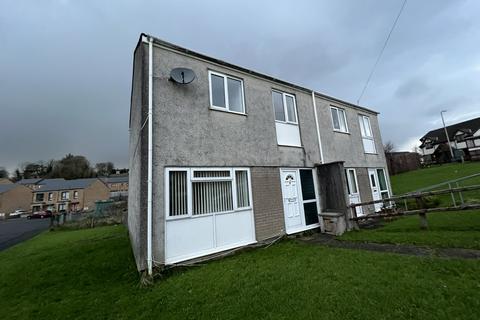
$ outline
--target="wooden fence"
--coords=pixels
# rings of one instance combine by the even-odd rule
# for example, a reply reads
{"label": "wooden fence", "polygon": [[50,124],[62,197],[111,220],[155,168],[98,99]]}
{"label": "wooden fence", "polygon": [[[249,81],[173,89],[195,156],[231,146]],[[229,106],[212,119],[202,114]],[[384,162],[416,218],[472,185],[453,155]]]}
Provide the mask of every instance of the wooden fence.
{"label": "wooden fence", "polygon": [[[370,219],[412,215],[419,215],[420,219],[420,226],[423,230],[428,228],[428,223],[426,219],[426,213],[453,211],[471,209],[480,209],[480,204],[464,204],[463,199],[462,192],[480,190],[480,185],[475,185],[473,186],[469,186],[445,189],[441,190],[410,193],[403,195],[377,200],[353,204],[349,205],[351,212],[351,221],[358,221]],[[445,207],[427,208],[425,198],[431,196],[442,195],[451,193],[453,201],[453,206],[449,207]],[[382,211],[371,214],[361,216],[357,216],[357,212],[356,208],[359,207],[376,204],[377,203],[382,203],[383,205]],[[403,209],[397,206],[395,202],[401,200],[405,201],[409,199],[415,199],[418,209],[413,210]],[[460,205],[456,204],[454,196],[455,192],[459,194],[462,200]]]}

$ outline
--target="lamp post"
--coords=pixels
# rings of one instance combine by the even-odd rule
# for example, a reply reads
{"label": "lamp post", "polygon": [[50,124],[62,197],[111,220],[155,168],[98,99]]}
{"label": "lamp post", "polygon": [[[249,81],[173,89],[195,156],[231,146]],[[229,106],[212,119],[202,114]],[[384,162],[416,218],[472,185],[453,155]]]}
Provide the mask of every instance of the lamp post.
{"label": "lamp post", "polygon": [[452,162],[454,159],[454,155],[450,141],[447,129],[445,125],[444,116],[443,118],[443,113],[447,111],[448,110],[443,110],[439,113],[441,114],[442,121],[446,136],[449,148],[451,154]]}

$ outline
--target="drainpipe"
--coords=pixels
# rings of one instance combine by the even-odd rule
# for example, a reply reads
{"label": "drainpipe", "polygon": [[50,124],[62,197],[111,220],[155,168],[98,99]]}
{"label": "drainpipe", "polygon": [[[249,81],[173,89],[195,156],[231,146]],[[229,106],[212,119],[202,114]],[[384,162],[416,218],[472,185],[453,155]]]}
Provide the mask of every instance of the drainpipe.
{"label": "drainpipe", "polygon": [[314,113],[316,128],[318,143],[319,150],[320,152],[321,162],[323,165],[324,161],[323,152],[321,141],[320,131],[319,127],[317,111],[316,104],[315,93],[316,92],[312,91],[312,97]]}
{"label": "drainpipe", "polygon": [[147,182],[148,186],[147,195],[147,262],[148,274],[152,276],[152,268],[153,270],[152,261],[152,193],[152,162],[153,144],[152,140],[153,126],[152,116],[153,104],[153,58],[153,38],[148,38],[149,48],[148,76],[148,170],[148,175]]}

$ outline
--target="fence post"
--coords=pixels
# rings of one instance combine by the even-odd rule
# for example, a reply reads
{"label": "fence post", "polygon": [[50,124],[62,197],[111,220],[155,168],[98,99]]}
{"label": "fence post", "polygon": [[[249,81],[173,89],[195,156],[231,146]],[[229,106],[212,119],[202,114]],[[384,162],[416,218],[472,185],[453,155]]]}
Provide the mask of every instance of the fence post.
{"label": "fence post", "polygon": [[[454,193],[452,192],[450,192],[452,199],[453,204],[456,208],[456,203]],[[450,182],[448,185],[450,190],[452,189]]]}
{"label": "fence post", "polygon": [[[464,201],[463,196],[461,191],[459,191],[459,195],[462,206],[464,203]],[[460,183],[456,182],[456,187],[459,188],[459,184]]]}
{"label": "fence post", "polygon": [[[349,208],[351,208],[351,212],[352,218],[357,218],[357,214],[356,207],[354,204]],[[358,221],[354,220],[356,221],[353,221],[352,226],[354,230],[359,230]]]}
{"label": "fence post", "polygon": [[[424,211],[419,213],[420,223],[420,229],[425,230],[429,229],[428,228],[428,222],[426,216],[426,212]],[[425,202],[423,198],[424,197],[418,196],[420,197],[416,197],[416,201],[419,209],[426,209],[425,206]]]}

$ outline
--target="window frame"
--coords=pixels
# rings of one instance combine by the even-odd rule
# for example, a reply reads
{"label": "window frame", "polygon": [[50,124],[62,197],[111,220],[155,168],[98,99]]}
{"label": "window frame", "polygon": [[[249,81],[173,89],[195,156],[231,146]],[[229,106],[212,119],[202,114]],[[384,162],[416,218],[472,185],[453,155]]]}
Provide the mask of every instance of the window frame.
{"label": "window frame", "polygon": [[[355,168],[346,168],[345,171],[347,182],[348,195],[359,195],[360,193],[360,191],[358,185],[358,179]],[[355,187],[356,191],[354,194],[352,191],[352,186],[353,188],[352,182],[350,176],[349,177],[350,172],[353,172],[353,176],[355,180]]]}
{"label": "window frame", "polygon": [[[346,114],[346,110],[343,108],[338,107],[333,105],[330,105],[330,114],[332,123],[333,131],[336,132],[350,134],[349,129]],[[336,110],[335,111],[339,120],[339,129],[337,129],[335,128],[335,124],[333,118],[332,110]],[[339,111],[340,109],[343,113],[343,118],[345,125],[345,131],[341,130],[340,119]]]}
{"label": "window frame", "polygon": [[[374,136],[371,124],[370,117],[366,115],[362,114],[359,114],[359,120],[361,117],[360,131],[363,145],[365,154],[378,154]],[[365,149],[365,144],[363,141],[366,139],[372,141],[374,150],[373,152],[367,152]],[[366,135],[365,120],[366,119],[367,119],[370,133],[372,135],[368,136]],[[365,136],[364,134],[365,131]]]}
{"label": "window frame", "polygon": [[[272,89],[272,105],[274,116],[274,118],[275,122],[296,125],[298,126],[298,115],[296,101],[296,96],[293,94],[287,93],[283,91],[276,89]],[[276,119],[275,114],[275,109],[273,97],[273,91],[282,95],[282,100],[285,117],[285,121],[279,120]],[[293,99],[294,108],[295,122],[288,119],[288,115],[286,99],[287,95]]]}
{"label": "window frame", "polygon": [[[246,167],[217,167],[213,168],[207,167],[177,167],[175,168],[165,168],[165,220],[176,220],[192,218],[191,219],[223,214],[239,212],[253,209],[252,189],[250,168]],[[233,210],[219,212],[215,212],[193,215],[193,183],[198,182],[207,182],[209,181],[231,181],[232,186],[231,189],[232,194]],[[170,216],[170,205],[169,200],[170,196],[169,177],[171,171],[179,171],[186,172],[187,182],[187,214],[174,216]],[[249,207],[238,207],[237,190],[237,185],[235,173],[237,171],[247,171],[248,194],[249,200]],[[202,177],[194,177],[194,171],[230,171],[230,177],[214,177],[210,178]]]}
{"label": "window frame", "polygon": [[[60,199],[61,201],[70,200],[69,191],[61,191],[60,194]],[[65,197],[63,196],[65,193]]]}
{"label": "window frame", "polygon": [[74,191],[73,192],[73,199],[78,199],[79,192],[76,190]]}
{"label": "window frame", "polygon": [[[232,113],[242,115],[247,115],[246,111],[244,87],[244,83],[243,79],[229,75],[210,70],[208,72],[209,87],[210,109],[220,111]],[[228,94],[228,78],[235,80],[240,81],[241,85],[241,97],[243,112],[233,111],[235,110],[230,110],[230,106]],[[213,103],[213,99],[212,75],[218,76],[223,78],[224,84],[224,95],[225,107],[215,106]]]}

